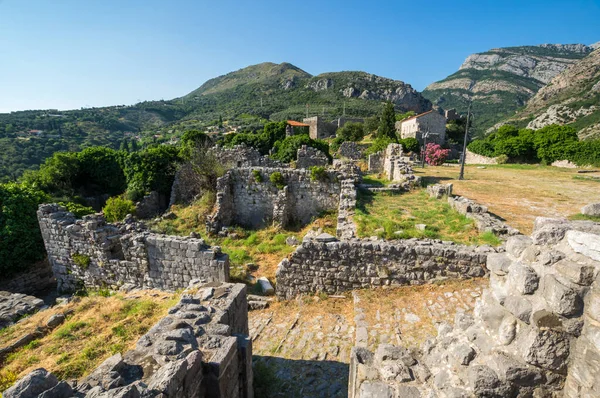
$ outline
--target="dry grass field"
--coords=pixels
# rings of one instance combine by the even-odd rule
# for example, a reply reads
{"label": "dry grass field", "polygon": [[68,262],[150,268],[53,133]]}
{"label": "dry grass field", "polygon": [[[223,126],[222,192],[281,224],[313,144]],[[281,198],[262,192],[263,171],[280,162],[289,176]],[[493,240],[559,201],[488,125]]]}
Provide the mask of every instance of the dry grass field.
{"label": "dry grass field", "polygon": [[91,293],[89,297],[75,297],[73,301],[63,306],[55,306],[50,309],[37,313],[10,327],[0,330],[0,347],[7,346],[27,333],[33,332],[37,327],[44,326],[46,321],[54,314],[68,313],[66,321],[46,335],[9,354],[0,361],[0,391],[5,390],[17,380],[33,370],[42,367],[53,373],[61,379],[78,378],[88,373],[108,357],[118,352],[122,353],[134,347],[137,340],[159,320],[167,314],[167,310],[177,302],[179,295],[158,291],[144,291],[125,295],[119,294],[108,297]]}
{"label": "dry grass field", "polygon": [[458,181],[459,168],[444,166],[439,167],[415,168],[416,174],[426,178],[427,182],[453,183],[453,194],[465,196],[487,206],[491,212],[505,219],[508,224],[518,229],[525,234],[531,234],[534,219],[539,216],[568,218],[579,213],[581,207],[587,204],[600,201],[600,172],[580,174],[575,170],[535,165],[503,165],[479,167],[474,165],[468,165],[465,170],[465,180]]}

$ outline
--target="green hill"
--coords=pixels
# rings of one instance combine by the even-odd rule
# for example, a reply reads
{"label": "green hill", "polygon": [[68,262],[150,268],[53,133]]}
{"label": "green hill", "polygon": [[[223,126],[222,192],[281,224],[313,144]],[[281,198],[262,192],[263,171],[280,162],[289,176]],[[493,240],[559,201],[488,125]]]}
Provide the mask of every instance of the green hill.
{"label": "green hill", "polygon": [[221,118],[230,128],[255,129],[267,120],[299,119],[307,115],[324,115],[333,119],[345,113],[349,116],[372,116],[381,110],[381,101],[392,100],[399,111],[423,112],[431,109],[431,103],[405,82],[385,78],[362,72],[336,72],[313,76],[291,64],[261,63],[209,80],[197,89],[182,97],[171,100],[142,102],[132,106],[115,106],[67,111],[37,110],[0,114],[0,181],[17,178],[26,170],[36,168],[45,158],[60,150],[76,151],[88,146],[103,145],[117,148],[125,141],[135,141],[138,146],[168,140],[191,128],[203,129],[218,124]]}

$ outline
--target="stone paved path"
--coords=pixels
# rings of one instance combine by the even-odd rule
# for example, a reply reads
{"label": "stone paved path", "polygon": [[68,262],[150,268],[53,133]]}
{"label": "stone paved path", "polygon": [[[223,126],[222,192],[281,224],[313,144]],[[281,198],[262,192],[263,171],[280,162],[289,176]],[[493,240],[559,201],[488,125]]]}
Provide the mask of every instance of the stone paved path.
{"label": "stone paved path", "polygon": [[274,373],[278,381],[278,391],[271,391],[263,396],[286,397],[347,397],[348,371],[349,356],[354,339],[354,328],[352,318],[352,300],[349,296],[345,299],[329,299],[317,302],[294,301],[286,303],[275,303],[270,309],[250,312],[250,334],[253,339],[253,349],[254,359],[265,364],[269,373]]}
{"label": "stone paved path", "polygon": [[[255,375],[259,378],[256,397],[301,397],[312,398],[347,397],[347,391],[350,349],[363,336],[364,344],[373,350],[381,343],[402,344],[409,347],[418,347],[427,337],[437,335],[435,323],[452,322],[457,311],[472,311],[476,299],[488,283],[487,278],[467,281],[450,281],[442,285],[411,286],[388,289],[362,290],[347,294],[345,299],[330,298],[323,300],[313,298],[275,303],[269,309],[249,312],[250,334],[253,340]],[[270,385],[268,390],[261,389],[265,384]],[[256,366],[260,362],[258,373]]]}

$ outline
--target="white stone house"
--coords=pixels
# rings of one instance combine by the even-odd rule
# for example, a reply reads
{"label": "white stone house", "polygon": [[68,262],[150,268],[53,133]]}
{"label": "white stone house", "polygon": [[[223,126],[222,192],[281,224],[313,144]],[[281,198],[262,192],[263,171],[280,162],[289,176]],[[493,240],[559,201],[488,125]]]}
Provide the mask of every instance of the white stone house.
{"label": "white stone house", "polygon": [[445,144],[446,126],[446,117],[434,110],[432,110],[397,122],[395,125],[396,130],[402,139],[407,138],[416,138],[422,146],[423,142],[423,134],[428,132],[427,142],[435,142],[439,144]]}

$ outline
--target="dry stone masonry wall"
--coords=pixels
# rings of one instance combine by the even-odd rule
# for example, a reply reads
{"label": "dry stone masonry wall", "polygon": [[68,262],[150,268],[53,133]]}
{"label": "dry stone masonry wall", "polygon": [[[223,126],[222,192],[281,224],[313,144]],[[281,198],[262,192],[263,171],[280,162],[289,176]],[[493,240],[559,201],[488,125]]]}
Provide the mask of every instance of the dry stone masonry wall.
{"label": "dry stone masonry wall", "polygon": [[476,248],[458,245],[449,242],[422,240],[409,240],[394,242],[357,240],[338,241],[330,236],[320,236],[313,239],[305,239],[290,257],[282,260],[277,269],[277,296],[282,299],[289,299],[299,294],[319,292],[334,294],[349,290],[389,285],[423,284],[436,279],[451,277],[480,277],[486,274],[485,264],[488,253],[495,253],[494,249],[490,247]]}
{"label": "dry stone masonry wall", "polygon": [[169,314],[150,329],[137,343],[133,350],[110,357],[89,375],[75,383],[58,380],[54,375],[41,368],[33,371],[3,393],[4,398],[22,398],[45,397],[63,398],[74,397],[101,398],[133,397],[222,398],[253,398],[252,345],[248,333],[248,322],[246,288],[244,284],[210,283],[198,287],[196,293],[183,294],[178,304],[169,310]]}
{"label": "dry stone masonry wall", "polygon": [[[324,211],[334,210],[338,208],[340,193],[340,184],[337,172],[328,170],[322,180],[312,180],[310,171],[305,169],[273,168],[257,168],[232,169],[217,181],[217,197],[214,211],[207,224],[207,229],[213,233],[217,233],[224,227],[236,224],[250,228],[258,228],[275,223],[284,227],[292,225],[304,225],[310,222],[312,218]],[[269,179],[276,173],[281,174],[283,186],[279,187]]]}
{"label": "dry stone masonry wall", "polygon": [[510,237],[506,244],[506,252],[489,254],[486,267],[490,270],[490,285],[476,304],[474,315],[457,313],[454,327],[447,324],[440,325],[436,339],[427,341],[418,352],[410,352],[402,347],[382,345],[373,353],[361,347],[353,348],[350,371],[349,396],[355,398],[378,397],[594,397],[600,396],[600,318],[600,224],[538,218],[531,238],[520,235]]}
{"label": "dry stone masonry wall", "polygon": [[296,168],[301,169],[306,169],[317,166],[324,167],[328,165],[329,161],[326,155],[321,151],[315,148],[304,145],[297,150],[297,155]]}
{"label": "dry stone masonry wall", "polygon": [[0,282],[0,291],[5,291],[17,293],[31,294],[35,294],[46,291],[49,289],[54,287],[56,283],[51,266],[46,262],[40,262],[35,264],[25,271],[18,274],[10,279]]}
{"label": "dry stone masonry wall", "polygon": [[195,279],[206,281],[229,281],[229,263],[228,256],[222,253],[218,247],[212,248],[201,239],[167,236],[148,232],[143,225],[130,221],[124,224],[108,224],[101,214],[86,216],[81,220],[77,220],[74,215],[58,205],[40,205],[38,212],[38,218],[48,257],[57,281],[59,291],[74,291],[81,287],[103,288],[107,287],[116,288],[126,284],[141,288],[155,288],[172,290],[187,287],[190,282]]}
{"label": "dry stone masonry wall", "polygon": [[360,169],[354,163],[346,163],[344,162],[339,164],[340,171],[340,184],[341,186],[336,231],[337,237],[341,239],[350,239],[355,237],[357,232],[357,227],[353,220],[356,207],[357,195],[357,185],[361,179]]}

